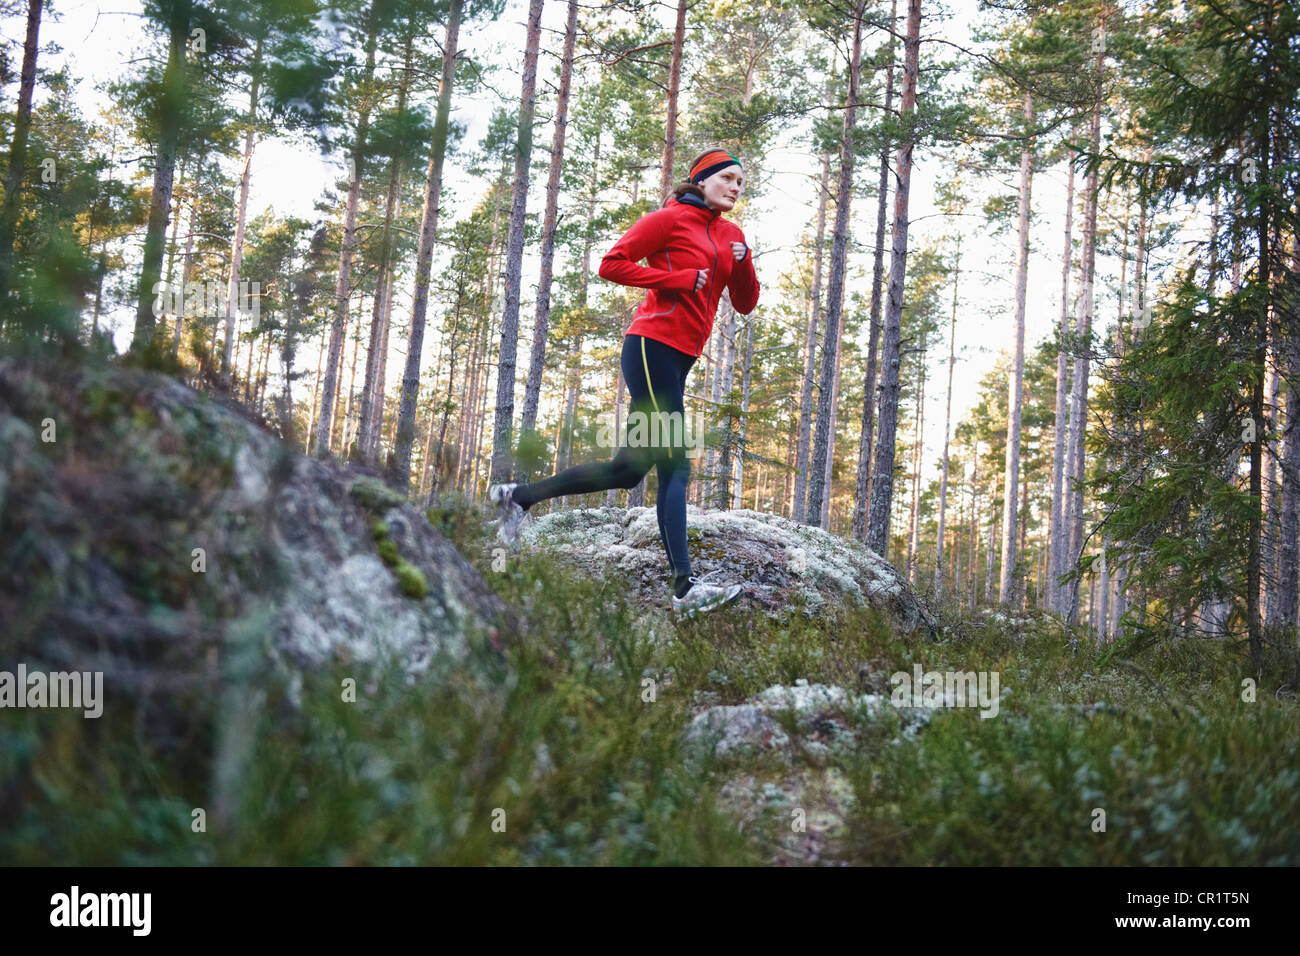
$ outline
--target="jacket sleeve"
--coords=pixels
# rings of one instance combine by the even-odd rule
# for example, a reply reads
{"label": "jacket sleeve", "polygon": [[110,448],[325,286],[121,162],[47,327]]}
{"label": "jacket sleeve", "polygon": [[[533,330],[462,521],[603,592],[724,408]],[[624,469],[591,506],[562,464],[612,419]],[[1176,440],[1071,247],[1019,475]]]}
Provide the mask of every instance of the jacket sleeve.
{"label": "jacket sleeve", "polygon": [[[760,288],[753,265],[752,249],[745,242],[746,250],[744,258],[734,264],[728,284],[731,303],[738,313],[746,315],[752,312],[758,303]],[[740,241],[744,242],[743,233]]]}
{"label": "jacket sleeve", "polygon": [[598,269],[599,277],[624,285],[665,290],[691,291],[695,288],[698,270],[693,268],[673,270],[637,265],[639,261],[665,247],[675,215],[671,209],[662,209],[642,217],[625,233],[603,258]]}

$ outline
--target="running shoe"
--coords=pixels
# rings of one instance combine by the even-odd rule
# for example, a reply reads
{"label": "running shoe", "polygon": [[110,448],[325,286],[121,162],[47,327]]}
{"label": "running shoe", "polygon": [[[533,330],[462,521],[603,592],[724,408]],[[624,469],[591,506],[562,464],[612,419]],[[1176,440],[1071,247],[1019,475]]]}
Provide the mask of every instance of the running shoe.
{"label": "running shoe", "polygon": [[517,547],[521,530],[527,515],[524,508],[512,500],[512,493],[518,483],[495,484],[489,489],[488,496],[490,502],[499,508],[501,515],[497,529],[497,538],[512,548]]}
{"label": "running shoe", "polygon": [[725,606],[735,601],[744,588],[741,584],[721,585],[703,584],[704,579],[718,572],[714,570],[699,577],[692,576],[688,579],[692,585],[683,597],[673,596],[673,609],[679,615],[690,617]]}

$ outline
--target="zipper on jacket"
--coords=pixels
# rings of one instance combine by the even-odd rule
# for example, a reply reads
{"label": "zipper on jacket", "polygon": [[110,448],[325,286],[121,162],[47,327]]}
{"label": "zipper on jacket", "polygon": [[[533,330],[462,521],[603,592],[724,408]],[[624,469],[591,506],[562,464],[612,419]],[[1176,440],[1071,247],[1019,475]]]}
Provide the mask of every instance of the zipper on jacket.
{"label": "zipper on jacket", "polygon": [[[709,306],[708,301],[711,294],[711,289],[715,271],[717,258],[716,254],[717,250],[709,232],[709,228],[712,220],[706,221],[706,236],[709,240],[713,249],[713,266],[710,272],[710,276],[704,306],[704,314],[707,315]],[[708,333],[706,325],[706,330],[697,347],[697,351],[702,353],[703,346]]]}

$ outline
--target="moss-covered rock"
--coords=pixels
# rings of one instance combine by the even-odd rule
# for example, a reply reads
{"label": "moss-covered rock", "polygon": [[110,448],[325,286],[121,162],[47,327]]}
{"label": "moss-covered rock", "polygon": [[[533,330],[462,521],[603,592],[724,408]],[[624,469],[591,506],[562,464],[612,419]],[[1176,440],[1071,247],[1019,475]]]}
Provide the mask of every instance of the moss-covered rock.
{"label": "moss-covered rock", "polygon": [[[748,604],[778,617],[799,606],[807,616],[834,613],[843,606],[879,608],[902,633],[937,634],[939,623],[897,570],[861,544],[779,516],[746,509],[723,511],[701,510],[688,505],[688,547],[695,575],[720,570],[715,579],[743,583]],[[577,509],[538,516],[524,527],[521,540],[528,550],[554,555],[586,571],[609,574],[626,582],[635,600],[653,607],[665,605],[668,592],[667,566],[654,507]]]}

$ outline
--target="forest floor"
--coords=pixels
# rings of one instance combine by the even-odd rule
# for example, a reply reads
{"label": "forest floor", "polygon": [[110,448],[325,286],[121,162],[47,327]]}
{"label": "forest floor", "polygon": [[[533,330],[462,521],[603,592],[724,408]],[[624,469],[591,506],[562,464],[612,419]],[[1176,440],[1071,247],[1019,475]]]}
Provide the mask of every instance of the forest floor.
{"label": "forest floor", "polygon": [[[574,572],[536,553],[493,564],[486,516],[474,509],[429,513],[496,591],[528,620],[528,634],[482,674],[449,680],[391,670],[362,680],[354,703],[340,698],[340,682],[356,668],[325,668],[292,690],[268,673],[233,814],[197,833],[192,822],[209,785],[163,757],[127,723],[15,712],[0,730],[0,781],[12,786],[16,762],[40,753],[21,809],[0,832],[0,859],[10,863],[145,864],[561,864],[1008,865],[1300,864],[1300,654],[1272,645],[1263,677],[1252,673],[1244,647],[1213,641],[1180,639],[1096,648],[1083,635],[1078,653],[1052,618],[937,608],[946,627],[938,641],[896,637],[878,612],[857,611],[777,621],[734,607],[680,624],[626,604],[617,581]],[[998,707],[895,707],[892,675],[920,670],[997,673]],[[710,713],[741,731],[715,748]]]}

